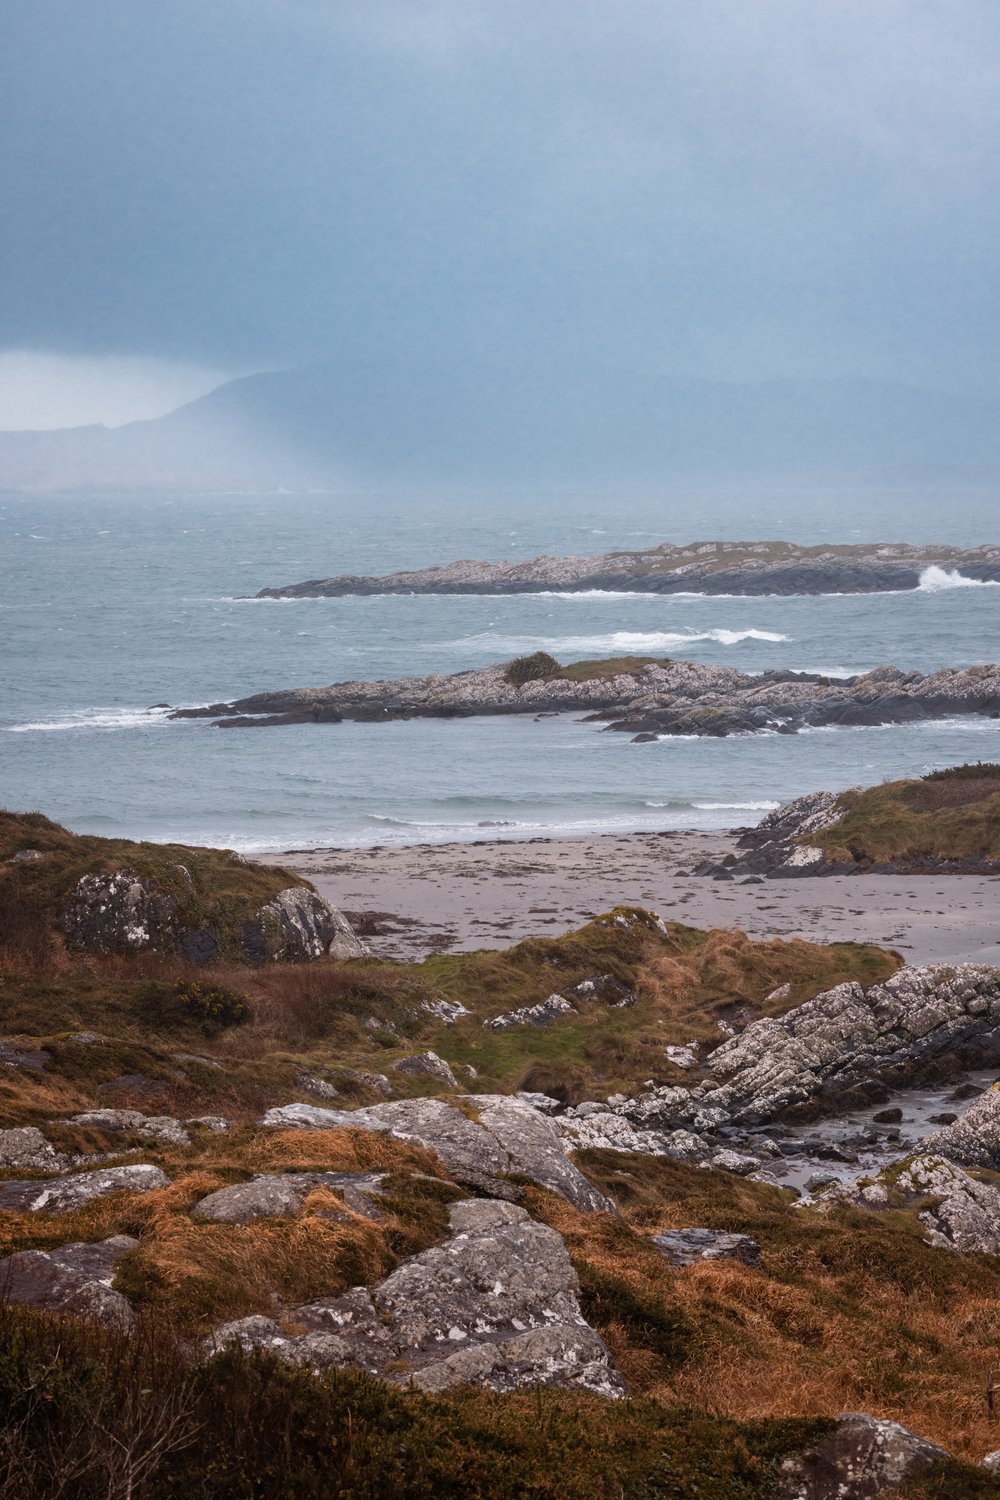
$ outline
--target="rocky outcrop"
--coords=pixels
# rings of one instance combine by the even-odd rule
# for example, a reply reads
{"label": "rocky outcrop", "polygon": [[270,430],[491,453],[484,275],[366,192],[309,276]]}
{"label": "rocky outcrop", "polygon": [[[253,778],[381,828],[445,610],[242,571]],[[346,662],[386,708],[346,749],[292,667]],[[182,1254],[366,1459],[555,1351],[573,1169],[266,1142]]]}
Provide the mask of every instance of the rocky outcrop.
{"label": "rocky outcrop", "polygon": [[933,1464],[948,1458],[947,1452],[896,1423],[849,1411],[840,1416],[834,1430],[805,1452],[786,1459],[781,1467],[778,1489],[779,1500],[877,1500]]}
{"label": "rocky outcrop", "polygon": [[98,1109],[84,1112],[70,1118],[67,1124],[96,1129],[113,1134],[128,1133],[163,1144],[181,1146],[190,1145],[191,1138],[185,1126],[171,1116],[147,1116],[138,1111],[123,1109]]}
{"label": "rocky outcrop", "polygon": [[988,1183],[980,1182],[942,1156],[921,1154],[869,1181],[861,1181],[833,1188],[819,1201],[822,1207],[841,1201],[876,1210],[917,1208],[919,1218],[925,1229],[925,1237],[930,1244],[964,1253],[1000,1254],[1000,1190]]}
{"label": "rocky outcrop", "polygon": [[762,1266],[760,1245],[748,1235],[697,1228],[664,1231],[652,1236],[652,1242],[666,1259],[673,1265],[684,1266],[700,1262],[723,1260],[732,1260],[757,1269]]}
{"label": "rocky outcrop", "polygon": [[307,1104],[296,1104],[270,1109],[261,1122],[267,1127],[324,1129],[351,1128],[386,1131],[403,1140],[414,1141],[434,1151],[449,1174],[457,1181],[497,1196],[511,1196],[510,1176],[526,1176],[560,1193],[578,1208],[589,1211],[615,1211],[612,1202],[596,1189],[568,1159],[556,1124],[523,1100],[506,1096],[478,1095],[459,1100],[469,1113],[444,1100],[429,1098],[388,1102],[353,1110],[331,1110]]}
{"label": "rocky outcrop", "polygon": [[132,954],[147,951],[175,954],[192,964],[212,963],[232,948],[251,963],[308,961],[328,954],[340,960],[365,956],[368,951],[340,912],[307,886],[288,887],[262,906],[251,919],[238,923],[229,934],[213,924],[198,926],[184,921],[182,904],[175,894],[160,892],[154,880],[126,868],[110,873],[81,876],[63,913],[62,927],[70,943],[89,952],[101,954]]}
{"label": "rocky outcrop", "polygon": [[116,1193],[146,1193],[169,1185],[170,1179],[159,1169],[152,1165],[138,1164],[82,1172],[66,1177],[26,1181],[11,1180],[0,1183],[0,1211],[24,1213],[39,1212],[58,1215],[72,1212],[97,1198]]}
{"label": "rocky outcrop", "polygon": [[210,718],[224,728],[300,723],[383,722],[394,719],[580,711],[641,739],[683,734],[716,737],[761,731],[791,733],[803,728],[836,725],[878,725],[968,715],[1000,716],[1000,665],[942,670],[926,675],[885,665],[859,677],[832,680],[817,674],[775,670],[751,676],[726,666],[665,659],[639,663],[576,663],[570,676],[557,667],[546,675],[516,685],[509,680],[506,666],[491,666],[460,673],[390,681],[347,681],[326,687],[279,690],[199,708],[175,710],[173,718]]}
{"label": "rocky outcrop", "polygon": [[263,1218],[295,1217],[300,1213],[309,1194],[320,1188],[337,1194],[352,1213],[371,1219],[384,1218],[376,1203],[385,1173],[304,1172],[258,1176],[248,1182],[228,1185],[202,1198],[191,1211],[191,1217],[197,1221],[244,1225]]}
{"label": "rocky outcrop", "polygon": [[575,1014],[575,1007],[562,994],[551,994],[545,1001],[509,1012],[505,1012],[482,1023],[484,1028],[500,1031],[512,1029],[523,1026],[546,1027],[560,1016],[568,1013]]}
{"label": "rocky outcrop", "polygon": [[543,556],[515,564],[468,561],[380,577],[345,575],[262,589],[255,597],[263,599],[385,594],[508,594],[596,589],[609,591],[762,595],[775,594],[866,593],[917,588],[926,568],[942,569],[981,581],[1000,581],[1000,547],[984,546],[964,551],[950,546],[917,546],[908,544],[824,545],[807,547],[785,542],[696,542],[683,547],[665,543],[656,547],[629,552],[556,558]]}
{"label": "rocky outcrop", "polygon": [[122,1235],[94,1243],[70,1243],[51,1250],[35,1250],[18,1252],[0,1261],[0,1297],[14,1303],[24,1304],[63,1314],[90,1319],[123,1331],[131,1330],[135,1317],[127,1299],[111,1287],[117,1265],[124,1256],[138,1247],[138,1239]]}
{"label": "rocky outcrop", "polygon": [[873,1084],[911,1084],[936,1073],[944,1077],[964,1066],[1000,1061],[1000,970],[980,965],[962,965],[955,968],[902,968],[885,982],[866,989],[855,983],[839,985],[778,1018],[763,1018],[717,1049],[708,1061],[720,1085],[698,1102],[739,1123],[763,1122],[803,1105],[822,1113],[837,1099],[871,1097]]}
{"label": "rocky outcrop", "polygon": [[973,1102],[963,1117],[943,1127],[924,1141],[924,1149],[940,1154],[957,1163],[1000,1171],[1000,1088],[994,1087]]}
{"label": "rocky outcrop", "polygon": [[371,1291],[359,1286],[342,1297],[293,1309],[282,1319],[253,1317],[217,1329],[212,1345],[216,1350],[236,1341],[247,1348],[264,1347],[293,1363],[310,1367],[353,1366],[381,1375],[391,1383],[435,1393],[463,1383],[506,1392],[529,1386],[563,1386],[616,1398],[625,1392],[604,1343],[583,1319],[578,1302],[579,1284],[561,1236],[512,1204],[469,1200],[451,1205],[449,1241],[410,1259]]}

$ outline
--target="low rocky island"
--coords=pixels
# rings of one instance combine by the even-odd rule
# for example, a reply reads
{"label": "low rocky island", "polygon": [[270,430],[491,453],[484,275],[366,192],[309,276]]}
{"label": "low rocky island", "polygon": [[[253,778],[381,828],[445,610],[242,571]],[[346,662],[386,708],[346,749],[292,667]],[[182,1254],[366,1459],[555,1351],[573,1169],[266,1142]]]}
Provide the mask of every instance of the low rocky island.
{"label": "low rocky island", "polygon": [[805,546],[781,541],[740,542],[706,541],[679,546],[666,542],[652,548],[587,556],[539,557],[520,563],[462,560],[446,565],[379,576],[344,575],[264,588],[255,597],[261,599],[329,597],[388,594],[504,594],[583,591],[768,595],[881,592],[916,589],[931,569],[977,582],[1000,583],[1000,545],[985,545],[965,550],[952,546],[897,543]]}
{"label": "low rocky island", "polygon": [[644,657],[583,661],[563,666],[541,651],[532,656],[456,674],[387,681],[350,681],[325,687],[274,690],[227,702],[173,711],[172,718],[209,718],[222,728],[333,723],[348,720],[378,722],[405,718],[578,712],[643,741],[665,735],[723,736],[760,731],[791,733],[810,727],[879,725],[975,715],[1000,716],[1000,665],[990,664],[961,669],[944,668],[929,675],[885,665],[863,675],[835,680],[816,674],[773,669],[753,676],[723,665]]}

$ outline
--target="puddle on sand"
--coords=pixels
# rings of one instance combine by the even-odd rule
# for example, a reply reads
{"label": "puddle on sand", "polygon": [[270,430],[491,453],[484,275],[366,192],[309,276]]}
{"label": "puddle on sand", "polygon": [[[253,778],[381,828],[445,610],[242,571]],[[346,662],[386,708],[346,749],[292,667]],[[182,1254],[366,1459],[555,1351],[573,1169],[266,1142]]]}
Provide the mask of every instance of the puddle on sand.
{"label": "puddle on sand", "polygon": [[[987,1071],[968,1071],[937,1087],[897,1091],[882,1102],[817,1121],[784,1127],[779,1143],[783,1151],[796,1153],[765,1161],[763,1168],[784,1186],[794,1187],[802,1194],[808,1193],[806,1182],[819,1171],[843,1183],[878,1172],[889,1163],[916,1152],[923,1138],[942,1127],[932,1122],[934,1116],[951,1113],[961,1118],[978,1096],[956,1099],[955,1094],[968,1084],[983,1092],[997,1081],[996,1069]],[[902,1109],[902,1118],[897,1124],[874,1124],[873,1116],[894,1109]],[[826,1147],[835,1147],[858,1159],[847,1161],[830,1160],[817,1147],[820,1142]]]}

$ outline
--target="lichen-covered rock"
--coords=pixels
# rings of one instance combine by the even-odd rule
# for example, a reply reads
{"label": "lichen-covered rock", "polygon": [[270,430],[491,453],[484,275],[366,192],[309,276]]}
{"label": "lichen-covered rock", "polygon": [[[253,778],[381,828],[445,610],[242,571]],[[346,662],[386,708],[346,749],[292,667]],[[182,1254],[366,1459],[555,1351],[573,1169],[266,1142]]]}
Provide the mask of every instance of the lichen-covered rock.
{"label": "lichen-covered rock", "polygon": [[[253,962],[306,961],[329,955],[341,959],[363,957],[369,952],[340,912],[307,886],[288,887],[271,898],[250,919],[239,923],[194,925],[184,919],[184,906],[175,893],[158,889],[156,880],[126,868],[107,874],[88,874],[79,879],[61,917],[63,929],[71,943],[89,952],[101,954],[131,954],[150,951],[180,956],[185,962],[198,965],[214,962],[226,950]],[[191,877],[183,866],[176,867],[190,886]]]}
{"label": "lichen-covered rock", "polygon": [[822,1438],[806,1452],[786,1459],[781,1467],[778,1491],[780,1500],[877,1500],[930,1465],[948,1457],[945,1451],[894,1422],[877,1419],[865,1413],[841,1413],[834,1431]]}
{"label": "lichen-covered rock", "polygon": [[864,989],[857,983],[840,984],[780,1017],[761,1019],[716,1050],[708,1061],[722,1085],[704,1097],[704,1103],[725,1111],[734,1122],[762,1123],[797,1105],[831,1105],[837,1097],[880,1083],[909,1085],[930,1069],[956,1069],[965,1064],[1000,1060],[1000,969],[967,963],[953,968],[902,968],[885,982]]}
{"label": "lichen-covered rock", "polygon": [[325,1188],[342,1196],[347,1208],[367,1218],[383,1218],[374,1201],[379,1196],[385,1173],[304,1172],[299,1173],[260,1175],[248,1182],[228,1185],[202,1198],[190,1212],[194,1220],[245,1225],[261,1218],[293,1217],[299,1214],[308,1195],[318,1188]]}
{"label": "lichen-covered rock", "polygon": [[522,1026],[546,1027],[560,1016],[567,1013],[576,1014],[575,1007],[562,995],[556,993],[551,995],[544,1001],[496,1016],[483,1022],[483,1027],[497,1031],[502,1031]]}
{"label": "lichen-covered rock", "polygon": [[579,1284],[561,1236],[550,1228],[531,1221],[524,1210],[506,1203],[469,1200],[451,1206],[451,1239],[406,1262],[370,1292],[358,1287],[340,1298],[298,1308],[287,1314],[285,1329],[275,1319],[247,1318],[216,1331],[214,1348],[236,1340],[246,1347],[265,1347],[294,1363],[315,1367],[349,1364],[381,1375],[391,1382],[433,1392],[467,1383],[502,1392],[533,1385],[570,1387],[617,1398],[625,1392],[602,1339],[583,1320],[578,1301]]}
{"label": "lichen-covered rock", "polygon": [[1000,1086],[988,1090],[972,1104],[964,1116],[945,1126],[925,1139],[922,1147],[924,1151],[942,1154],[958,1164],[1000,1170]]}
{"label": "lichen-covered rock", "polygon": [[363,958],[370,951],[356,935],[345,917],[315,892],[304,886],[285,889],[263,906],[252,921],[243,925],[242,940],[247,956],[256,961],[298,961],[314,959],[327,955],[340,959]]}
{"label": "lichen-covered rock", "polygon": [[190,1135],[182,1123],[169,1116],[147,1116],[138,1111],[108,1108],[86,1111],[71,1117],[68,1123],[73,1125],[94,1128],[111,1133],[133,1133],[141,1137],[165,1144],[183,1146],[190,1144]]}
{"label": "lichen-covered rock", "polygon": [[57,1173],[70,1166],[69,1158],[56,1150],[37,1127],[18,1127],[0,1131],[0,1168],[7,1169],[36,1170]]}
{"label": "lichen-covered rock", "polygon": [[69,1213],[98,1197],[120,1192],[143,1193],[168,1186],[170,1179],[159,1169],[152,1165],[136,1164],[83,1172],[64,1177],[31,1181],[8,1181],[0,1183],[0,1210],[19,1212]]}
{"label": "lichen-covered rock", "polygon": [[943,1156],[923,1153],[905,1162],[901,1169],[894,1167],[886,1170],[873,1180],[833,1186],[819,1201],[821,1208],[841,1201],[876,1210],[917,1208],[929,1244],[961,1252],[1000,1255],[1000,1191],[991,1184],[979,1181]]}
{"label": "lichen-covered rock", "polygon": [[394,1070],[413,1077],[427,1077],[443,1084],[449,1088],[458,1088],[458,1083],[450,1066],[433,1051],[429,1050],[400,1060],[393,1065]]}
{"label": "lichen-covered rock", "polygon": [[176,947],[178,900],[171,894],[158,892],[153,882],[127,868],[108,874],[92,874],[81,877],[63,914],[63,929],[72,943],[90,952],[128,954],[150,949],[168,951]]}
{"label": "lichen-covered rock", "polygon": [[328,1110],[308,1104],[294,1104],[268,1110],[261,1122],[266,1126],[285,1128],[357,1128],[388,1131],[401,1139],[414,1141],[433,1150],[454,1180],[488,1193],[507,1196],[511,1188],[502,1180],[512,1175],[524,1175],[560,1193],[579,1208],[590,1211],[615,1211],[612,1202],[596,1189],[567,1158],[557,1124],[517,1097],[481,1095],[465,1099],[478,1118],[472,1118],[445,1100],[431,1098],[391,1101],[353,1110]]}
{"label": "lichen-covered rock", "polygon": [[124,1255],[138,1247],[138,1240],[122,1234],[96,1243],[72,1243],[50,1250],[21,1251],[0,1261],[0,1284],[7,1300],[65,1314],[88,1318],[124,1331],[132,1327],[135,1318],[128,1300],[111,1286],[117,1264]]}
{"label": "lichen-covered rock", "polygon": [[652,1242],[672,1265],[684,1266],[704,1261],[732,1260],[757,1269],[762,1266],[760,1245],[748,1235],[698,1228],[665,1231],[652,1236]]}

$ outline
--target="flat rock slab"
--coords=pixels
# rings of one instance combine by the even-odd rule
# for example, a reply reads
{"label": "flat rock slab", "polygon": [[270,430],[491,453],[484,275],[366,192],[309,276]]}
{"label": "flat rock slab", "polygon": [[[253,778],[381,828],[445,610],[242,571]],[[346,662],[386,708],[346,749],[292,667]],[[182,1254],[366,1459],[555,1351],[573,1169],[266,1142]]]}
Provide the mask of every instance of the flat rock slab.
{"label": "flat rock slab", "polygon": [[329,1110],[301,1103],[268,1110],[261,1122],[266,1126],[285,1128],[357,1128],[388,1131],[400,1139],[414,1141],[435,1151],[447,1171],[459,1182],[500,1196],[510,1194],[502,1179],[514,1175],[524,1175],[558,1192],[582,1210],[616,1212],[613,1202],[595,1188],[567,1158],[558,1126],[523,1100],[507,1095],[467,1096],[463,1101],[478,1118],[471,1118],[446,1100],[430,1099],[392,1101],[356,1110]]}
{"label": "flat rock slab", "polygon": [[19,1212],[43,1212],[53,1214],[63,1214],[71,1212],[96,1198],[120,1192],[143,1193],[168,1186],[171,1180],[156,1166],[141,1164],[102,1169],[54,1179],[29,1181],[11,1181],[0,1183],[0,1210]]}
{"label": "flat rock slab", "polygon": [[385,1217],[374,1201],[379,1196],[385,1173],[352,1173],[318,1172],[309,1173],[261,1175],[246,1183],[228,1185],[202,1198],[190,1212],[194,1220],[239,1224],[247,1224],[261,1218],[293,1217],[299,1214],[309,1193],[321,1187],[342,1195],[346,1208],[366,1218],[379,1220]]}
{"label": "flat rock slab", "polygon": [[9,1301],[91,1319],[124,1330],[130,1329],[134,1322],[133,1310],[125,1297],[112,1289],[112,1280],[118,1263],[124,1255],[138,1247],[139,1240],[122,1235],[94,1243],[75,1242],[48,1251],[36,1250],[15,1253],[0,1262],[0,1291]]}
{"label": "flat rock slab", "polygon": [[714,1231],[702,1228],[687,1229],[668,1231],[652,1236],[652,1242],[670,1263],[677,1266],[684,1266],[704,1261],[733,1260],[757,1269],[762,1267],[760,1246],[752,1237],[743,1234]]}
{"label": "flat rock slab", "polygon": [[531,1220],[523,1209],[507,1203],[470,1200],[451,1205],[451,1239],[406,1262],[374,1289],[356,1288],[339,1298],[294,1309],[282,1324],[260,1316],[225,1325],[213,1335],[213,1350],[236,1341],[246,1348],[266,1347],[292,1363],[318,1368],[333,1365],[359,1367],[395,1383],[434,1392],[469,1383],[502,1392],[535,1385],[572,1387],[615,1398],[625,1393],[604,1343],[583,1319],[578,1302],[579,1284],[561,1235]]}
{"label": "flat rock slab", "polygon": [[781,1467],[778,1492],[779,1500],[876,1500],[932,1464],[948,1457],[945,1451],[894,1422],[877,1419],[863,1413],[842,1413],[836,1429],[803,1454],[787,1459]]}
{"label": "flat rock slab", "polygon": [[83,1112],[70,1118],[68,1124],[98,1129],[111,1133],[130,1132],[145,1138],[172,1145],[188,1145],[192,1139],[182,1123],[170,1116],[147,1116],[139,1111],[124,1109],[105,1108]]}

